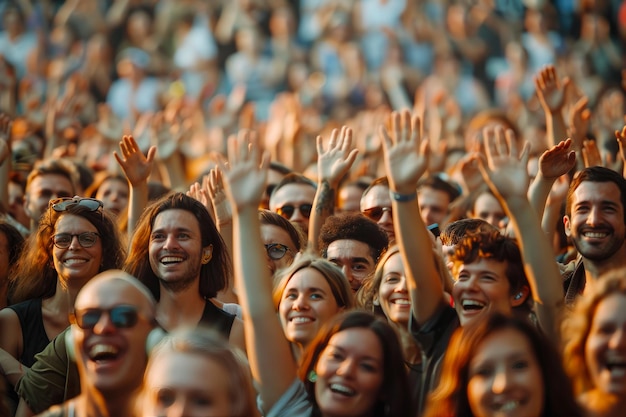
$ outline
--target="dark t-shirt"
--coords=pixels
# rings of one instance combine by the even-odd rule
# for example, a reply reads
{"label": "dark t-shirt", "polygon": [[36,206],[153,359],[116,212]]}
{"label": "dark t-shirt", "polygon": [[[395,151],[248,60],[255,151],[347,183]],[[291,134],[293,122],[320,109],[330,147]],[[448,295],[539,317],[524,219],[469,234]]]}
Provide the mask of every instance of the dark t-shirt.
{"label": "dark t-shirt", "polygon": [[434,387],[438,384],[444,355],[448,347],[450,339],[455,330],[461,326],[455,309],[443,302],[434,316],[420,327],[415,321],[413,315],[411,315],[409,326],[411,334],[419,345],[422,353],[421,374],[421,380],[411,379],[414,384],[413,389],[416,391],[413,396],[418,402],[418,416],[422,413],[425,406],[427,397]]}

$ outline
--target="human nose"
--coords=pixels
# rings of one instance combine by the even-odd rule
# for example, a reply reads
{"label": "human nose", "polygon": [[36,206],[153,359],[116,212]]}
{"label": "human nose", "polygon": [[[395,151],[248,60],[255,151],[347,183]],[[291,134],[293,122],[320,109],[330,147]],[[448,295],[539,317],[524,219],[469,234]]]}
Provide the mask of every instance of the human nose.
{"label": "human nose", "polygon": [[79,242],[79,238],[78,235],[73,235],[75,236],[71,236],[70,246],[69,244],[68,249],[69,250],[76,250],[81,248],[82,247]]}
{"label": "human nose", "polygon": [[180,247],[179,243],[177,239],[174,234],[168,234],[164,242],[163,249],[168,250],[178,249]]}
{"label": "human nose", "polygon": [[354,276],[352,274],[351,268],[347,265],[343,265],[342,264],[341,269],[344,275],[351,284],[354,280]]}
{"label": "human nose", "polygon": [[611,349],[626,348],[626,329],[622,328],[615,331],[611,337],[609,342],[609,346]]}
{"label": "human nose", "polygon": [[394,289],[394,292],[405,293],[409,292],[408,291],[407,282],[406,284],[406,279],[403,275]]}
{"label": "human nose", "polygon": [[290,221],[297,222],[302,222],[307,221],[307,219],[302,213],[299,207],[295,207],[294,210],[294,211],[290,219]]}
{"label": "human nose", "polygon": [[356,361],[352,360],[351,358],[347,358],[342,361],[337,369],[336,374],[339,375],[346,377],[351,377],[353,376],[356,369]]}
{"label": "human nose", "polygon": [[102,313],[96,324],[93,329],[94,334],[102,334],[111,333],[115,331],[116,327],[113,323],[108,312],[103,312]]}
{"label": "human nose", "polygon": [[171,406],[167,408],[166,417],[182,417],[186,416],[187,407],[187,403],[185,399],[177,398],[175,402]]}
{"label": "human nose", "polygon": [[599,223],[600,215],[600,211],[594,207],[592,207],[589,212],[586,221],[587,224],[594,226],[598,224]]}
{"label": "human nose", "polygon": [[510,376],[506,369],[502,369],[495,372],[493,379],[492,386],[492,392],[495,394],[499,394],[504,393],[507,389],[509,385],[510,381]]}
{"label": "human nose", "polygon": [[293,301],[292,308],[294,310],[299,311],[308,309],[308,304],[304,295],[298,295],[296,299]]}

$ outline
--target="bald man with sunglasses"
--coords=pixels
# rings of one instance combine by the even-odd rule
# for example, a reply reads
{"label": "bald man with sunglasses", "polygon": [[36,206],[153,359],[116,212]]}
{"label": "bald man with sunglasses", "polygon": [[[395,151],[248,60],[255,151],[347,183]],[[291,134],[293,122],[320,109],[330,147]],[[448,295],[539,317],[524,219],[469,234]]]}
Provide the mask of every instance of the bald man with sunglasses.
{"label": "bald man with sunglasses", "polygon": [[136,394],[141,384],[147,361],[149,338],[154,335],[156,304],[150,292],[134,277],[120,270],[110,270],[96,276],[83,287],[76,298],[73,311],[70,315],[71,327],[64,335],[69,354],[76,362],[82,389],[80,395],[58,406],[54,406],[40,415],[46,417],[75,416],[91,417],[100,416],[114,416],[125,417],[134,415]]}

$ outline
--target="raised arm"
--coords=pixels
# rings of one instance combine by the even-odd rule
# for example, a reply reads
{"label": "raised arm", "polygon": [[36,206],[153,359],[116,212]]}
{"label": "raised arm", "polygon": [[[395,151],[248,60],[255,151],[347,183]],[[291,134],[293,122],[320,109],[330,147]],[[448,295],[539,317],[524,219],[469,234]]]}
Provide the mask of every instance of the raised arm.
{"label": "raised arm", "polygon": [[427,229],[421,217],[417,200],[417,183],[428,167],[429,146],[427,139],[422,139],[420,133],[420,119],[412,116],[409,111],[391,113],[392,129],[391,134],[381,125],[380,135],[383,145],[385,170],[390,184],[395,236],[403,260],[407,282],[410,291],[413,314],[418,324],[423,324],[434,316],[443,301],[443,286],[433,256],[432,242]]}
{"label": "raised arm", "polygon": [[560,315],[563,304],[563,295],[560,275],[550,243],[543,233],[539,220],[527,197],[528,180],[527,167],[529,144],[525,145],[521,153],[518,152],[516,142],[512,131],[505,132],[499,127],[494,133],[486,135],[486,162],[480,159],[479,164],[483,177],[500,202],[509,217],[520,245],[525,271],[530,285],[538,319],[544,331],[558,346],[559,336]]}
{"label": "raised arm", "polygon": [[12,124],[12,120],[8,115],[0,114],[0,202],[9,202],[8,193],[8,188],[11,156],[10,145],[10,136]]}
{"label": "raised arm", "polygon": [[570,83],[570,79],[559,80],[558,75],[554,66],[548,65],[540,70],[535,78],[536,91],[540,102],[545,113],[547,132],[548,146],[554,146],[558,140],[567,137],[567,131],[564,117],[562,112],[565,101],[566,90]]}
{"label": "raised arm", "polygon": [[121,156],[117,152],[113,152],[114,156],[127,178],[130,186],[130,199],[128,211],[128,236],[131,237],[140,216],[147,205],[148,201],[148,185],[147,181],[153,167],[153,162],[157,147],[153,146],[148,150],[147,156],[144,156],[132,135],[125,135],[119,143]]}
{"label": "raised arm", "polygon": [[311,215],[309,220],[308,247],[317,253],[318,238],[321,228],[328,217],[333,215],[336,201],[336,193],[340,180],[349,170],[355,161],[358,151],[352,148],[352,129],[344,126],[339,130],[333,128],[327,150],[324,150],[322,136],[317,136],[318,172],[318,184]]}
{"label": "raised arm", "polygon": [[260,395],[266,410],[270,409],[294,381],[297,369],[289,344],[285,337],[272,301],[272,278],[266,266],[266,256],[262,242],[258,217],[258,208],[267,179],[269,160],[269,154],[261,155],[255,139],[251,133],[242,131],[237,138],[229,141],[228,146],[229,169],[224,168],[224,186],[233,211],[233,260],[236,286],[240,303],[242,308],[247,351],[253,377],[257,383]]}

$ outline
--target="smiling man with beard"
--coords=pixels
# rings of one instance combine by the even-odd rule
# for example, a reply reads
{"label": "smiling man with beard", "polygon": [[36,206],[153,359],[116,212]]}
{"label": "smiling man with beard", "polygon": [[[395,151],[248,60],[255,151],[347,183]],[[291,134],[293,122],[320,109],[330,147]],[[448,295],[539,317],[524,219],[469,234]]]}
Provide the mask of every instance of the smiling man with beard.
{"label": "smiling man with beard", "polygon": [[597,166],[584,169],[578,173],[571,183],[567,198],[566,213],[563,220],[566,234],[570,237],[580,256],[574,271],[565,277],[564,286],[566,293],[566,303],[572,303],[578,295],[584,291],[587,282],[591,283],[604,273],[616,268],[626,266],[626,247],[624,243],[626,239],[626,181],[620,174],[610,169]]}

